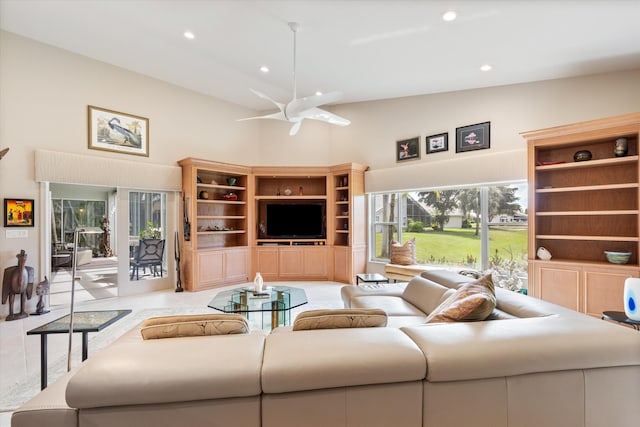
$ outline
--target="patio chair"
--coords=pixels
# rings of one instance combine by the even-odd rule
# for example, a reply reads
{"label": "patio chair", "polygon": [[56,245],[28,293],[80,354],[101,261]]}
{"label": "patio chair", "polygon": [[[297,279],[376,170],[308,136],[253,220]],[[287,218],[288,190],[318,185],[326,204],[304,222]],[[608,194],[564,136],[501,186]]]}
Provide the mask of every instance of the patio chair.
{"label": "patio chair", "polygon": [[130,279],[139,280],[139,269],[143,267],[143,274],[147,266],[156,278],[157,273],[157,267],[159,267],[161,277],[163,277],[163,270],[162,266],[165,241],[164,239],[141,239],[136,249],[134,257],[130,261],[131,272]]}

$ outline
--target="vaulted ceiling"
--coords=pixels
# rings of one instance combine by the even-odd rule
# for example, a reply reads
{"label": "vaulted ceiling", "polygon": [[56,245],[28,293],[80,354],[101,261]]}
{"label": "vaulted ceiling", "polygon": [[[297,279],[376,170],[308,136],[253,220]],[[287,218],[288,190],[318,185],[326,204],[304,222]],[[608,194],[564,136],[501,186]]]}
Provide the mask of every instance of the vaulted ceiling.
{"label": "vaulted ceiling", "polygon": [[[284,103],[292,97],[293,37],[287,23],[293,20],[300,23],[297,41],[297,95],[310,95],[318,91],[340,90],[344,93],[340,103],[372,100],[495,86],[640,68],[640,0],[503,0],[499,1],[443,0],[424,1],[346,0],[249,1],[237,0],[0,0],[0,28],[23,36],[257,110],[270,110],[273,105],[250,92],[250,87]],[[441,17],[448,10],[455,10],[458,18],[447,22]],[[195,39],[184,38],[184,31],[192,31]],[[480,66],[490,64],[491,71],[481,71]],[[260,66],[269,66],[269,73],[259,71]]]}

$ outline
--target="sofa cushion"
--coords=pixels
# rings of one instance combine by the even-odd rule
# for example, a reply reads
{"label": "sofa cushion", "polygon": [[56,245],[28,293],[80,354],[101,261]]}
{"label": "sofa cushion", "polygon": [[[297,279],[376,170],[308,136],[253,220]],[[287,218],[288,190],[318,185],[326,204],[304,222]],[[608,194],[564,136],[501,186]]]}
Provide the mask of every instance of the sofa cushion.
{"label": "sofa cushion", "polygon": [[473,282],[463,285],[433,311],[427,318],[426,323],[485,320],[494,310],[496,305],[495,288],[490,274],[489,274]]}
{"label": "sofa cushion", "polygon": [[144,339],[172,338],[179,337],[236,334],[249,333],[249,326],[246,319],[238,314],[205,314],[201,315],[189,315],[167,316],[149,318],[142,323],[141,334]]}
{"label": "sofa cushion", "polygon": [[426,315],[421,309],[408,302],[401,296],[366,295],[352,298],[351,303],[351,308],[375,308],[383,310],[388,316],[421,316],[425,319]]}
{"label": "sofa cushion", "polygon": [[420,274],[422,277],[440,284],[446,287],[455,289],[459,288],[463,284],[468,283],[476,280],[475,278],[452,271],[443,269],[432,269],[424,271]]}
{"label": "sofa cushion", "polygon": [[397,242],[393,242],[391,248],[390,264],[409,265],[416,264],[416,247],[415,238],[406,241],[403,245]]}
{"label": "sofa cushion", "polygon": [[387,325],[387,315],[382,309],[326,309],[310,310],[300,313],[294,321],[293,330],[330,329],[349,328],[381,327]]}
{"label": "sofa cushion", "polygon": [[455,291],[432,281],[419,276],[415,276],[409,281],[401,297],[421,310],[425,315],[430,313],[451,295],[455,294]]}

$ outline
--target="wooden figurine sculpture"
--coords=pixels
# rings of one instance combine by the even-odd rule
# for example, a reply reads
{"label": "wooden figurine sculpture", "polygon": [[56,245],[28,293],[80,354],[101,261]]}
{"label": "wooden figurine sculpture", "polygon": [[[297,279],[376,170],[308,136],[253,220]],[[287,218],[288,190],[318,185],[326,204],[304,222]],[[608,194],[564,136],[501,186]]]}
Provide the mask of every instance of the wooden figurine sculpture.
{"label": "wooden figurine sculpture", "polygon": [[36,293],[39,297],[35,314],[40,315],[50,312],[45,306],[45,296],[49,294],[50,284],[46,276],[45,276],[44,280],[39,283],[36,287]]}
{"label": "wooden figurine sculpture", "polygon": [[[21,250],[16,256],[18,259],[18,265],[9,267],[4,270],[2,289],[2,303],[4,304],[9,300],[9,314],[5,320],[8,321],[24,318],[28,316],[25,310],[26,303],[25,299],[31,299],[34,281],[34,268],[26,266],[27,255],[25,251]],[[14,315],[14,307],[15,295],[20,295],[20,312]]]}

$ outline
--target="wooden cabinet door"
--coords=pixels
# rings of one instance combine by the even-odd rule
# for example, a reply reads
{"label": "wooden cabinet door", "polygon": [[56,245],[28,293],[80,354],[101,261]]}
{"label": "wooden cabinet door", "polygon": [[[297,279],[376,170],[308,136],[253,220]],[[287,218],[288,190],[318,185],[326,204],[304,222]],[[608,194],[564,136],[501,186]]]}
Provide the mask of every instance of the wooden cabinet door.
{"label": "wooden cabinet door", "polygon": [[198,276],[195,282],[195,289],[202,285],[209,285],[224,280],[225,274],[225,270],[224,266],[225,262],[224,257],[224,253],[220,251],[213,251],[209,252],[199,252],[197,255],[197,268]]}
{"label": "wooden cabinet door", "polygon": [[544,264],[540,263],[536,265],[535,286],[541,293],[535,296],[547,301],[563,306],[576,311],[581,311],[582,307],[581,267],[558,264]]}
{"label": "wooden cabinet door", "polygon": [[224,277],[225,281],[244,282],[248,280],[248,249],[229,249],[224,252],[225,258],[225,266]]}
{"label": "wooden cabinet door", "polygon": [[303,249],[304,266],[304,276],[311,278],[322,278],[326,279],[328,275],[327,251],[327,247],[307,247]]}
{"label": "wooden cabinet door", "polygon": [[351,247],[339,247],[335,246],[334,249],[334,280],[339,282],[352,283],[355,279],[351,277],[352,268],[351,251]]}
{"label": "wooden cabinet door", "polygon": [[591,269],[585,268],[584,277],[584,313],[600,318],[603,311],[624,311],[623,301],[624,285],[626,278],[633,277],[638,277],[638,273],[634,269],[615,271],[611,271],[611,269]]}
{"label": "wooden cabinet door", "polygon": [[289,247],[279,247],[278,262],[279,276],[283,278],[292,277],[301,277],[304,275],[303,248]]}
{"label": "wooden cabinet door", "polygon": [[258,247],[255,251],[257,261],[255,262],[256,272],[260,272],[265,281],[274,280],[278,280],[279,273],[278,266],[279,265],[278,258],[278,247]]}

